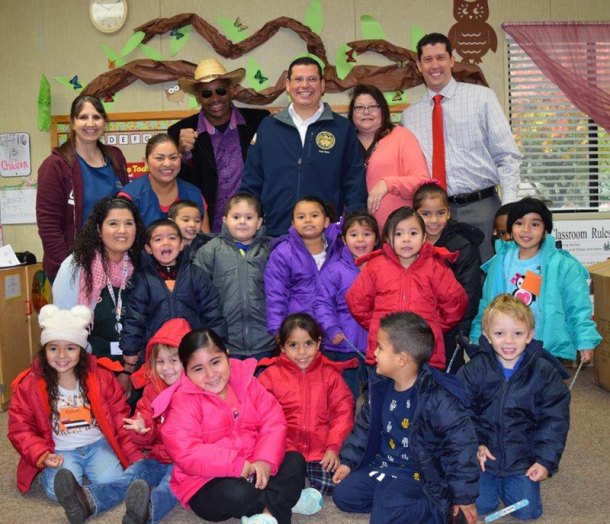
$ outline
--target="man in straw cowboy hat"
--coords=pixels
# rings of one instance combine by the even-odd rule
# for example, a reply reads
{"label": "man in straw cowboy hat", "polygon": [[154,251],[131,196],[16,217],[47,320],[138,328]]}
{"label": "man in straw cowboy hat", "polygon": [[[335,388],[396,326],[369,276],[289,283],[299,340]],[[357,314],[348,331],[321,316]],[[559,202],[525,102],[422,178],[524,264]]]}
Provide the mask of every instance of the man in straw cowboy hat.
{"label": "man in straw cowboy hat", "polygon": [[168,134],[178,142],[182,157],[182,168],[179,176],[200,188],[208,206],[211,232],[219,232],[222,225],[222,216],[227,199],[239,190],[246,151],[262,119],[270,113],[266,110],[235,107],[232,102],[233,89],[245,77],[245,70],[241,68],[228,72],[214,57],[200,60],[192,78],[181,78],[178,83],[182,89],[196,97],[201,107],[200,112],[177,122],[168,129]]}

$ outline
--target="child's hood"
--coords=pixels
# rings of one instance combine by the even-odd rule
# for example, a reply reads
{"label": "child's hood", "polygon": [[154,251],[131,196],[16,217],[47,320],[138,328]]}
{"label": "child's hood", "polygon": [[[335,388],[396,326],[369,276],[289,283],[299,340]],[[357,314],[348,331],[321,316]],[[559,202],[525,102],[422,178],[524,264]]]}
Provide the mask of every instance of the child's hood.
{"label": "child's hood", "polygon": [[[146,347],[145,364],[149,361],[151,357],[152,349],[155,344],[163,344],[170,347],[178,348],[181,341],[184,336],[191,331],[191,327],[185,319],[181,318],[173,318],[164,323],[148,342]],[[143,365],[139,370],[132,375],[131,380],[135,388],[139,389],[145,386],[147,382],[147,366]]]}
{"label": "child's hood", "polygon": [[[193,383],[186,375],[183,370],[181,377],[176,383],[162,391],[152,402],[153,414],[154,419],[161,416],[165,413],[170,405],[173,396],[179,389],[181,393],[192,395],[212,395]],[[235,359],[230,359],[231,369],[231,374],[229,382],[239,400],[243,400],[249,383],[254,380],[254,373],[257,363],[254,358],[249,358],[243,361]]]}
{"label": "child's hood", "polygon": [[146,361],[148,361],[150,357],[152,349],[155,344],[163,344],[172,347],[179,347],[181,341],[184,336],[191,331],[191,327],[185,319],[181,318],[173,318],[164,323],[159,329],[151,338],[147,344],[146,349]]}
{"label": "child's hood", "polygon": [[460,402],[463,406],[467,406],[468,404],[467,398],[461,383],[455,375],[444,373],[432,367],[425,363],[420,370],[420,377],[425,373],[429,373],[435,382],[441,386]]}

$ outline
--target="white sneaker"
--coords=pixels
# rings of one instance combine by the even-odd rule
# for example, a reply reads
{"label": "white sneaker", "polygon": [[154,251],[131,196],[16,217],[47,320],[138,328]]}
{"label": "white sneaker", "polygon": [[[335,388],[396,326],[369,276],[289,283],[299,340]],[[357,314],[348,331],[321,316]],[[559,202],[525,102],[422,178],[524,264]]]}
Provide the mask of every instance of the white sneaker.
{"label": "white sneaker", "polygon": [[241,517],[241,524],[278,524],[277,520],[271,515],[267,514],[257,514],[250,517],[245,516]]}
{"label": "white sneaker", "polygon": [[308,515],[312,515],[320,511],[323,505],[323,498],[320,492],[313,488],[306,488],[302,490],[299,500],[292,509],[293,513]]}

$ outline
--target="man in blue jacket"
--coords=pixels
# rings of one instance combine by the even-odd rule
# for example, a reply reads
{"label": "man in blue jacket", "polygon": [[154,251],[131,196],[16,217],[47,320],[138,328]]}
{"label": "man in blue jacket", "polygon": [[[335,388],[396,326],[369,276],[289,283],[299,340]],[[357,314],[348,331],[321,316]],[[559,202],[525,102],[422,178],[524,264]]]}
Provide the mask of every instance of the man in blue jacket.
{"label": "man in blue jacket", "polygon": [[291,104],[284,110],[263,120],[247,154],[242,181],[242,190],[260,197],[263,204],[267,233],[272,236],[284,235],[290,226],[293,206],[302,196],[313,195],[334,206],[338,213],[365,208],[367,195],[365,181],[362,148],[357,138],[355,129],[347,119],[333,112],[328,104],[321,102],[325,86],[320,65],[311,57],[301,57],[292,62],[288,70],[286,89],[292,100]]}

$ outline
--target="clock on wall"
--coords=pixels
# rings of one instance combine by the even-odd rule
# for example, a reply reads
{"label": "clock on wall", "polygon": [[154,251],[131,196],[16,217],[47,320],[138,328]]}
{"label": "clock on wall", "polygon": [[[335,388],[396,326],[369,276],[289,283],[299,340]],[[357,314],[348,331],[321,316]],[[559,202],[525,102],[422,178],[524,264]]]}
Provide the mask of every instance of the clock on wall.
{"label": "clock on wall", "polygon": [[117,31],[125,24],[128,9],[127,4],[127,0],[91,0],[89,12],[92,23],[99,31],[106,33],[112,33]]}

